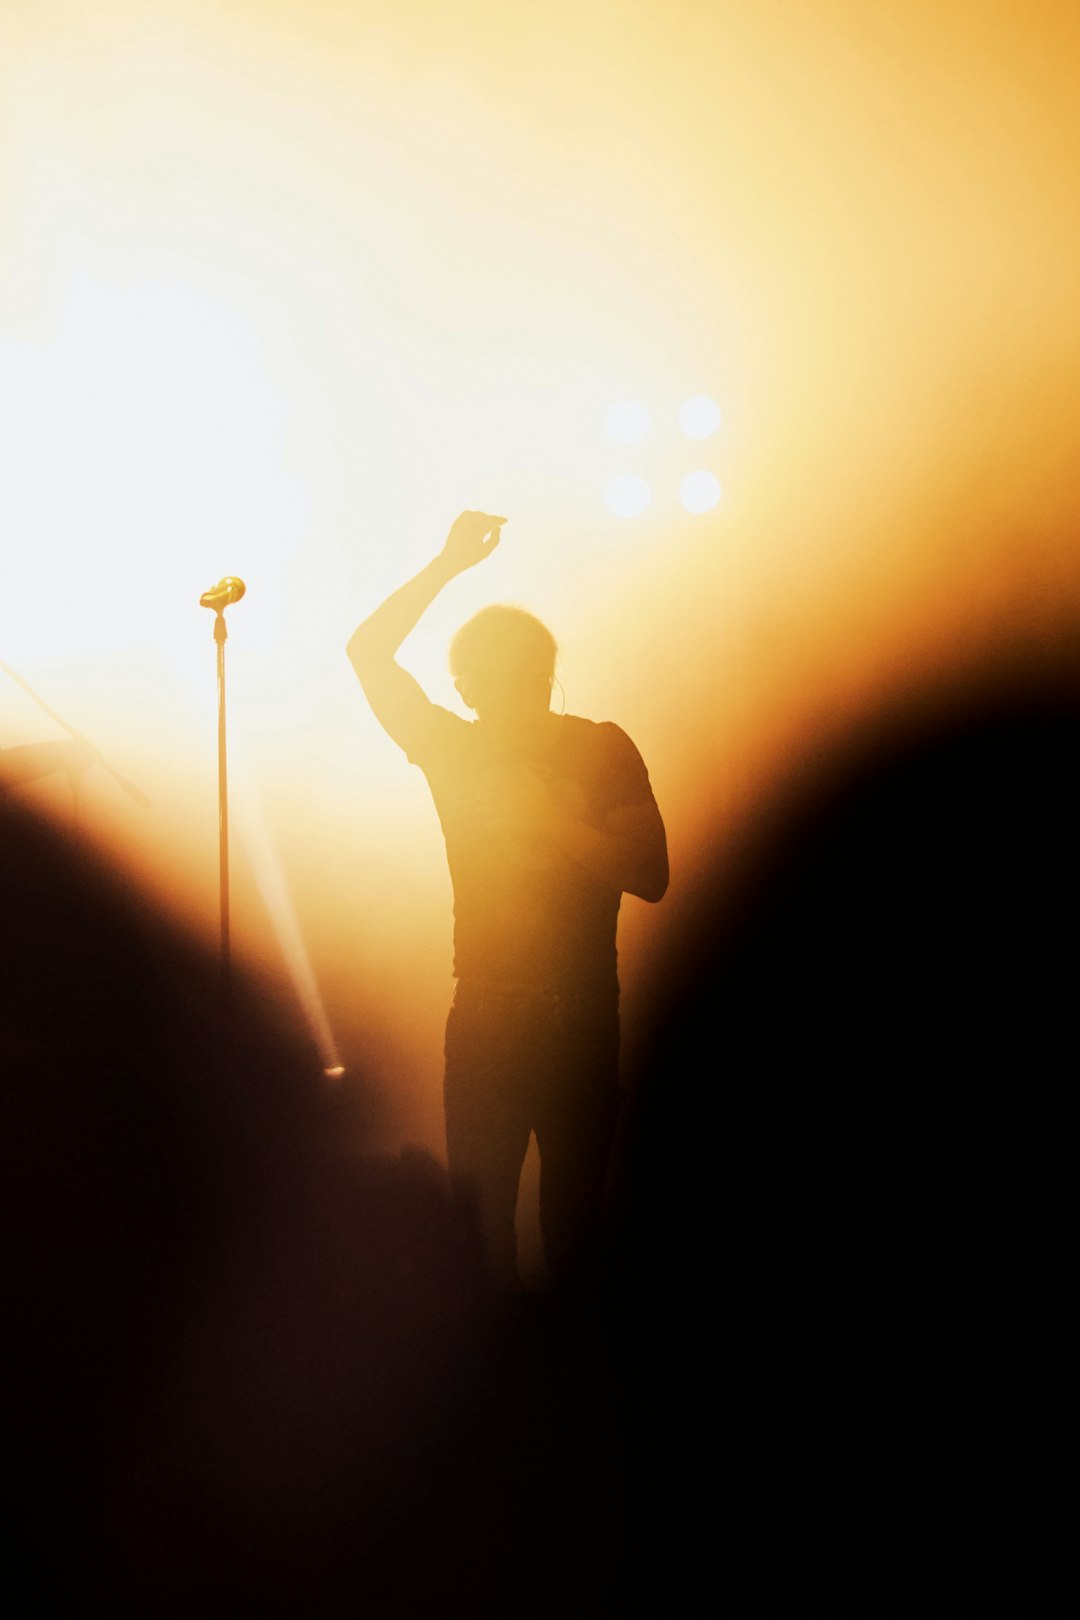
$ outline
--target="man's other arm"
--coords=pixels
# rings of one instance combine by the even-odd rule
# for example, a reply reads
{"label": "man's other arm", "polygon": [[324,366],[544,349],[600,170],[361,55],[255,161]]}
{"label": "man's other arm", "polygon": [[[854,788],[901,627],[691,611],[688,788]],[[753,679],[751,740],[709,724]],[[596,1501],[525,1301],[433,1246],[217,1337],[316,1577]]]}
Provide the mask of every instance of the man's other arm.
{"label": "man's other arm", "polygon": [[484,810],[492,825],[509,824],[528,830],[538,844],[555,848],[584,869],[593,879],[652,903],[659,901],[668,889],[669,871],[666,830],[648,782],[645,766],[629,738],[622,737],[622,747],[632,768],[632,796],[609,810],[597,827],[565,807],[538,773],[525,767],[514,780],[505,781],[490,793]]}
{"label": "man's other arm", "polygon": [[600,880],[650,903],[658,902],[668,889],[669,869],[665,827],[654,800],[620,807],[608,813],[602,827],[598,829],[555,806],[550,806],[546,823],[548,835],[562,851]]}

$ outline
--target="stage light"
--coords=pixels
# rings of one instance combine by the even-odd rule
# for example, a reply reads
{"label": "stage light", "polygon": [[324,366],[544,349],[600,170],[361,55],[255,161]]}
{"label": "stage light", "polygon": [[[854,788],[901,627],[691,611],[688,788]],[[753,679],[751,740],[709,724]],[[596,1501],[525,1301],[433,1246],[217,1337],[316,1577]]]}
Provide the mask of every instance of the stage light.
{"label": "stage light", "polygon": [[683,403],[679,411],[678,418],[680,428],[687,437],[696,440],[705,438],[717,431],[721,422],[721,413],[717,403],[707,396],[694,396]]}
{"label": "stage light", "polygon": [[680,498],[685,509],[693,513],[703,513],[715,506],[721,497],[721,487],[715,475],[705,470],[698,470],[688,474],[682,479],[680,487]]}
{"label": "stage light", "polygon": [[639,443],[648,433],[652,424],[651,415],[646,406],[636,401],[625,400],[613,404],[605,414],[605,430],[611,439],[622,444]]}
{"label": "stage light", "polygon": [[606,501],[609,508],[616,516],[626,518],[638,515],[647,507],[651,499],[651,489],[644,479],[634,474],[622,474],[613,479],[609,485],[606,494]]}

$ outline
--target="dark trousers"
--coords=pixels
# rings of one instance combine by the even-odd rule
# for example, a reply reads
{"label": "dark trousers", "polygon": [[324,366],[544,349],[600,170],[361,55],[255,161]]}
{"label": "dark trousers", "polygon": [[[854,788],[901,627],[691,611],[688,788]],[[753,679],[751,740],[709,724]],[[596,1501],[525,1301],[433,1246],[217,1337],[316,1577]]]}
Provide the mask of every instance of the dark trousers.
{"label": "dark trousers", "polygon": [[536,1135],[540,1161],[540,1220],[546,1263],[555,1283],[569,1281],[592,1262],[601,1231],[606,1176],[617,1124],[619,1096],[619,1026],[617,997],[498,991],[459,984],[446,1026],[444,1099],[448,1163],[453,1184],[477,1220],[491,1277],[497,1285],[515,1287],[518,1282],[515,1221],[520,1176],[531,1133]]}

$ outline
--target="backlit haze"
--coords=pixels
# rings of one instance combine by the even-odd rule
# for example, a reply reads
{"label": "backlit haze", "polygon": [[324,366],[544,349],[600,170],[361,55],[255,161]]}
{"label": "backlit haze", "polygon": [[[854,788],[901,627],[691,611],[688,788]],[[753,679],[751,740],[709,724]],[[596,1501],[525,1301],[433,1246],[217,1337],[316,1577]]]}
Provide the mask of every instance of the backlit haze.
{"label": "backlit haze", "polygon": [[[343,1085],[366,1085],[385,1141],[441,1145],[441,1029],[450,992],[451,889],[428,787],[370,716],[343,649],[356,623],[436,552],[457,512],[473,506],[509,517],[495,557],[451,584],[401,654],[434,699],[462,712],[445,666],[451,632],[487,601],[520,602],[552,627],[567,711],[622,724],[644,754],[669,833],[673,885],[659,908],[626,898],[619,935],[628,1030],[700,874],[796,763],[894,694],[969,662],[1041,658],[1080,624],[1076,473],[1080,390],[1080,7],[1038,0],[903,6],[878,0],[494,5],[132,0],[3,2],[0,270],[1,660],[151,801],[144,809],[100,766],[86,775],[78,826],[215,948],[218,940],[217,705],[213,619],[198,597],[230,573],[248,588],[226,614],[233,954],[309,1020],[315,1063],[344,1063]],[[65,735],[23,686],[0,673],[0,747]],[[65,777],[18,789],[63,823],[74,815]],[[625,517],[608,500],[620,488],[648,501]]]}

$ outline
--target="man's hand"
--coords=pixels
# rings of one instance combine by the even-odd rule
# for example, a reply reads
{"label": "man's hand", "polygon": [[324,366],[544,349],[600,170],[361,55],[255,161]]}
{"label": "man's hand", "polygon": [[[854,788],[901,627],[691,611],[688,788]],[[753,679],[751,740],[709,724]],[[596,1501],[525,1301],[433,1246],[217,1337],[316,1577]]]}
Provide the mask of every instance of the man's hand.
{"label": "man's hand", "polygon": [[461,572],[485,559],[499,544],[501,528],[508,519],[482,512],[465,511],[453,522],[442,551],[442,557],[455,573]]}

